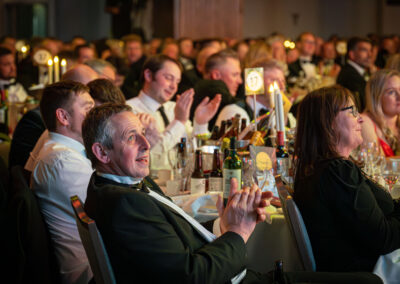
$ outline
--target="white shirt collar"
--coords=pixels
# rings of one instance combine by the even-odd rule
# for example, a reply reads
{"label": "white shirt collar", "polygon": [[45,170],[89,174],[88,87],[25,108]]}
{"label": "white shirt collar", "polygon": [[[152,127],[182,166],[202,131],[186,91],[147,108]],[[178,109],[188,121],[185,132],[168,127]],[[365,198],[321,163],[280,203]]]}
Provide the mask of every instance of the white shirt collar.
{"label": "white shirt collar", "polygon": [[49,132],[49,138],[54,141],[58,143],[62,144],[76,151],[81,154],[85,157],[87,157],[85,150],[84,145],[80,143],[80,142],[76,140],[61,134],[53,132]]}
{"label": "white shirt collar", "polygon": [[299,60],[302,61],[300,60],[309,61],[311,62],[312,60],[312,56],[299,56]]}
{"label": "white shirt collar", "polygon": [[262,109],[269,109],[269,108],[265,106],[258,101],[256,101],[256,111],[254,111],[254,101],[253,96],[247,96],[246,98],[246,102],[247,104],[253,111],[254,112],[258,115],[259,111]]}
{"label": "white shirt collar", "polygon": [[151,111],[156,112],[157,110],[161,105],[161,104],[148,95],[142,90],[141,90],[138,97]]}
{"label": "white shirt collar", "polygon": [[365,71],[366,70],[355,62],[349,59],[347,61],[348,65],[349,64],[356,69],[357,72],[362,76],[364,75]]}
{"label": "white shirt collar", "polygon": [[140,183],[143,179],[144,178],[135,178],[127,176],[119,176],[117,175],[104,173],[96,171],[96,173],[97,175],[105,178],[119,183],[124,184],[132,185]]}
{"label": "white shirt collar", "polygon": [[15,83],[16,79],[14,78],[8,80],[4,79],[0,79],[0,84],[1,86],[6,85],[7,85]]}

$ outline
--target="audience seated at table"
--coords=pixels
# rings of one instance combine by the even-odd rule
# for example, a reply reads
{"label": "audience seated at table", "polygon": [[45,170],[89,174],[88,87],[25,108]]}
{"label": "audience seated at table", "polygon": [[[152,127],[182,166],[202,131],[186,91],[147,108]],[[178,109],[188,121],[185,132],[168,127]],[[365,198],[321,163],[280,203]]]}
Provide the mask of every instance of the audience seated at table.
{"label": "audience seated at table", "polygon": [[51,239],[60,270],[60,275],[63,283],[88,283],[92,277],[91,269],[79,236],[73,210],[68,199],[73,195],[77,195],[82,199],[86,199],[86,190],[92,171],[91,162],[86,157],[82,143],[81,125],[87,112],[94,106],[94,102],[88,92],[88,87],[80,83],[71,81],[62,81],[49,86],[44,90],[40,105],[42,117],[49,132],[48,138],[44,143],[33,166],[31,185],[33,191],[38,199],[40,208],[50,233]]}
{"label": "audience seated at table", "polygon": [[193,134],[200,134],[207,133],[207,125],[209,121],[215,114],[218,108],[221,98],[217,95],[212,101],[207,98],[203,99],[201,103],[197,105],[193,125],[189,119],[189,113],[193,100],[194,92],[191,88],[179,96],[175,102],[171,101],[177,90],[177,87],[181,77],[182,68],[179,62],[165,55],[159,55],[148,58],[143,68],[143,72],[144,84],[139,96],[128,100],[126,104],[130,105],[135,113],[146,113],[154,117],[156,121],[156,128],[161,135],[160,139],[157,143],[151,150],[151,170],[167,169],[171,168],[168,158],[168,151],[172,149],[180,141],[181,137],[189,137]]}
{"label": "audience seated at table", "polygon": [[[69,80],[80,83],[85,84],[100,77],[98,75],[94,70],[88,66],[83,64],[78,64],[66,72],[62,77],[63,81]],[[35,136],[32,136],[28,139],[32,141],[30,153],[26,157],[26,162],[24,165],[24,169],[30,173],[33,171],[36,162],[39,154],[44,144],[47,140],[49,136],[49,132],[47,129],[43,129],[40,136],[39,135],[34,142]],[[12,142],[12,147],[14,147],[14,153],[17,153],[21,147],[17,146],[21,143],[17,143],[25,134],[18,129],[28,123],[34,125],[37,118],[35,115],[29,115],[27,114],[25,119],[20,122],[17,126],[18,134],[16,142]]]}
{"label": "audience seated at table", "polygon": [[295,84],[298,79],[304,78],[308,79],[317,76],[317,66],[319,59],[315,56],[316,42],[314,34],[309,32],[305,32],[300,34],[297,42],[297,47],[299,51],[299,56],[297,60],[293,62],[288,65],[288,69],[289,73],[287,79],[290,84]]}
{"label": "audience seated at table", "polygon": [[[285,121],[287,120],[289,111],[292,105],[289,99],[283,93],[286,87],[286,82],[284,74],[284,66],[279,62],[273,59],[266,59],[255,63],[251,67],[259,68],[263,68],[264,94],[260,94],[256,96],[256,110],[257,116],[259,116],[273,110],[274,106],[273,101],[269,92],[268,87],[275,82],[277,82],[278,86],[282,91],[282,95]],[[220,126],[222,121],[232,118],[237,114],[240,114],[241,118],[246,120],[246,124],[249,124],[252,119],[254,119],[254,100],[253,96],[249,96],[242,100],[238,100],[236,103],[225,106],[219,113],[215,125]]]}
{"label": "audience seated at table", "polygon": [[399,118],[400,112],[400,74],[398,71],[386,69],[383,69],[376,72],[371,78],[367,84],[366,89],[366,107],[365,111],[362,115],[364,122],[362,125],[362,135],[365,142],[374,142],[379,145],[382,153],[387,157],[389,157],[400,154],[400,145],[399,141],[400,135],[400,122]]}
{"label": "audience seated at table", "polygon": [[147,57],[144,53],[142,40],[139,36],[135,35],[129,35],[124,37],[123,36],[125,59],[129,68],[129,70],[121,87],[126,99],[129,99],[137,96],[142,88],[142,81],[141,83],[140,78],[142,71],[143,65],[145,62]]}
{"label": "audience seated at table", "polygon": [[4,90],[7,91],[7,97],[2,99],[2,100],[6,99],[9,102],[23,102],[27,99],[28,95],[26,91],[22,85],[16,80],[17,72],[17,68],[15,62],[15,57],[11,50],[5,47],[0,47],[0,90]]}
{"label": "audience seated at table", "polygon": [[295,142],[295,166],[294,199],[299,208],[305,223],[311,242],[312,248],[315,258],[317,271],[367,271],[372,272],[379,256],[392,252],[400,247],[400,204],[393,201],[389,193],[368,178],[352,161],[349,156],[351,152],[362,143],[361,127],[362,119],[358,113],[353,96],[347,89],[339,86],[335,86],[327,88],[322,88],[308,94],[299,106],[297,125],[297,134]]}
{"label": "audience seated at table", "polygon": [[[232,190],[225,209],[220,198],[218,204],[220,220],[214,223],[214,230],[218,235],[213,234],[177,207],[147,175],[149,174],[149,145],[143,134],[143,128],[139,120],[127,105],[106,104],[95,108],[86,117],[82,128],[86,151],[96,170],[92,175],[88,188],[85,210],[90,217],[95,220],[104,241],[116,279],[117,283],[132,283],[140,279],[143,283],[227,283],[235,277],[234,283],[273,283],[272,275],[246,270],[246,243],[257,222],[265,220],[265,207],[268,203],[266,199],[271,196],[270,192],[263,193],[254,185],[250,188],[239,190],[236,180],[231,181]],[[376,275],[362,273],[328,273],[290,272],[284,274],[285,283],[381,283]]]}

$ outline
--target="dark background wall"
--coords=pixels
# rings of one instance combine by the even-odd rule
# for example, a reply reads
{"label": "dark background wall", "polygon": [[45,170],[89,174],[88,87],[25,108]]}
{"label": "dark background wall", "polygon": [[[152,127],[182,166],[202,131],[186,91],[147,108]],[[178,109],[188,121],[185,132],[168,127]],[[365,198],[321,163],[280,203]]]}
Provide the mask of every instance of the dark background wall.
{"label": "dark background wall", "polygon": [[[242,8],[234,15],[228,16],[239,19],[241,29],[236,34],[246,37],[266,36],[273,32],[278,31],[293,38],[305,30],[313,32],[325,38],[335,33],[343,36],[364,35],[371,32],[381,34],[399,33],[400,19],[400,0],[241,0],[234,0],[239,2]],[[109,37],[111,33],[111,24],[110,15],[105,12],[105,0],[0,0],[0,36],[9,33],[21,36],[27,36],[32,29],[33,24],[30,15],[31,11],[25,9],[17,20],[7,9],[8,5],[20,4],[31,5],[38,2],[46,6],[48,14],[45,28],[47,35],[55,36],[64,40],[69,40],[75,35],[81,35],[90,40]],[[139,25],[144,28],[147,38],[154,37],[179,36],[179,19],[183,19],[179,8],[183,6],[195,5],[197,0],[148,0],[148,5],[140,19]],[[210,34],[218,34],[225,37],[226,30],[216,28],[226,25],[223,18],[213,17],[213,21],[221,20],[216,25],[215,31],[210,31]],[[202,0],[206,2],[210,1],[210,5],[203,5],[204,9],[213,4],[224,1],[222,0]],[[216,12],[223,13],[225,9],[218,8]],[[197,38],[196,32],[193,28],[192,37]],[[201,21],[207,21],[206,17]]]}

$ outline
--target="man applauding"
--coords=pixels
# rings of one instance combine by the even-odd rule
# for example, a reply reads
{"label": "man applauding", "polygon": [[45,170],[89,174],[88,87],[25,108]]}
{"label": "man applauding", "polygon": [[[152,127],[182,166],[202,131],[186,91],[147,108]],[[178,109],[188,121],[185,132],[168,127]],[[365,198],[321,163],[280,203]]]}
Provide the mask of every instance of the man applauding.
{"label": "man applauding", "polygon": [[[86,152],[95,169],[88,186],[85,209],[89,216],[94,219],[103,238],[115,275],[117,283],[203,283],[271,283],[270,275],[262,275],[252,271],[246,271],[246,243],[255,227],[256,223],[265,219],[264,207],[269,203],[265,198],[271,197],[270,192],[262,193],[255,184],[252,188],[246,187],[239,191],[236,179],[231,182],[232,190],[225,209],[220,198],[217,204],[220,220],[214,223],[215,231],[220,231],[217,237],[174,204],[147,175],[149,174],[149,144],[144,135],[144,129],[138,117],[132,113],[129,105],[105,104],[91,110],[83,123],[82,130]],[[304,282],[335,283],[344,283],[330,274],[309,273],[289,273],[287,279]],[[361,278],[344,278],[349,283],[367,283]],[[336,281],[326,281],[331,278]]]}

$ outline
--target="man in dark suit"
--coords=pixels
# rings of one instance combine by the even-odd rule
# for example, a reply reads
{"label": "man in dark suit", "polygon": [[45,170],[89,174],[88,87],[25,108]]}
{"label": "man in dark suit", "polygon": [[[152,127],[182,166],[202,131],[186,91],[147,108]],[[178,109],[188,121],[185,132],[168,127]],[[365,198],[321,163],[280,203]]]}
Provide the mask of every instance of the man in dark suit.
{"label": "man in dark suit", "polygon": [[143,49],[142,39],[137,35],[132,34],[126,36],[123,38],[124,44],[124,49],[126,57],[127,63],[129,66],[129,71],[127,74],[121,87],[121,89],[124,94],[126,99],[129,99],[137,96],[142,88],[142,83],[140,80],[141,75],[143,66],[147,58],[144,54]]}
{"label": "man in dark suit", "polygon": [[[237,192],[237,183],[232,181],[232,195],[226,208],[219,202],[221,236],[217,238],[193,219],[189,221],[168,203],[174,205],[150,179],[143,179],[149,172],[149,145],[144,135],[142,126],[139,120],[132,112],[129,106],[106,104],[91,112],[83,124],[84,142],[88,156],[96,169],[89,184],[85,208],[89,216],[95,220],[104,240],[118,283],[131,283],[136,279],[147,279],[146,283],[224,283],[242,272],[245,266],[246,243],[257,222],[265,218],[263,207],[268,203],[264,198],[269,194],[262,194],[256,186]],[[204,234],[196,225],[208,232]]]}
{"label": "man in dark suit", "polygon": [[197,82],[194,89],[195,91],[195,95],[192,106],[191,113],[191,117],[194,116],[195,109],[205,97],[214,98],[216,94],[221,94],[222,100],[216,115],[209,122],[209,131],[213,128],[217,118],[218,114],[225,106],[236,102],[235,96],[236,98],[239,87],[243,82],[241,75],[240,61],[236,52],[232,50],[224,50],[211,55],[207,60],[205,64],[203,75],[205,79]]}
{"label": "man in dark suit", "polygon": [[16,165],[21,165],[23,168],[29,157],[30,152],[32,151],[36,143],[46,128],[42,119],[40,112],[39,107],[31,110],[24,115],[17,125],[13,135],[13,139],[12,139],[9,157],[9,169]]}
{"label": "man in dark suit", "polygon": [[315,56],[316,42],[315,37],[312,33],[308,32],[303,32],[299,37],[297,41],[297,47],[300,53],[298,59],[292,63],[288,65],[289,74],[287,79],[290,84],[295,84],[297,80],[301,78],[308,79],[316,76],[317,74],[316,70],[318,62],[318,58]]}
{"label": "man in dark suit", "polygon": [[[263,193],[255,186],[238,191],[235,178],[231,183],[231,193],[225,209],[220,198],[217,205],[220,217],[214,225],[215,231],[220,231],[219,238],[212,234],[173,203],[150,178],[146,177],[149,173],[149,144],[144,135],[143,126],[127,105],[105,104],[93,109],[88,115],[83,123],[82,130],[86,152],[96,170],[89,182],[85,209],[89,216],[94,219],[103,238],[115,275],[117,283],[132,283],[139,281],[146,283],[227,283],[235,277],[234,283],[271,283],[271,277],[251,271],[244,272],[246,260],[246,249],[245,245],[257,222],[265,219],[264,207],[267,203],[265,198],[270,197],[270,193]],[[295,273],[285,275],[289,281],[295,279],[300,281],[325,283],[327,278],[326,274]]]}
{"label": "man in dark suit", "polygon": [[189,70],[185,70],[182,74],[181,82],[179,84],[177,93],[180,94],[189,89],[195,87],[196,83],[203,79],[205,71],[205,67],[206,61],[211,55],[216,53],[220,50],[214,46],[207,46],[200,50],[196,58],[196,63],[195,68]]}
{"label": "man in dark suit", "polygon": [[353,37],[348,41],[347,48],[347,62],[342,68],[339,74],[337,79],[337,83],[347,88],[353,92],[359,112],[363,111],[365,107],[365,91],[366,83],[368,79],[368,68],[370,65],[372,50],[372,45],[369,39],[357,37]]}

